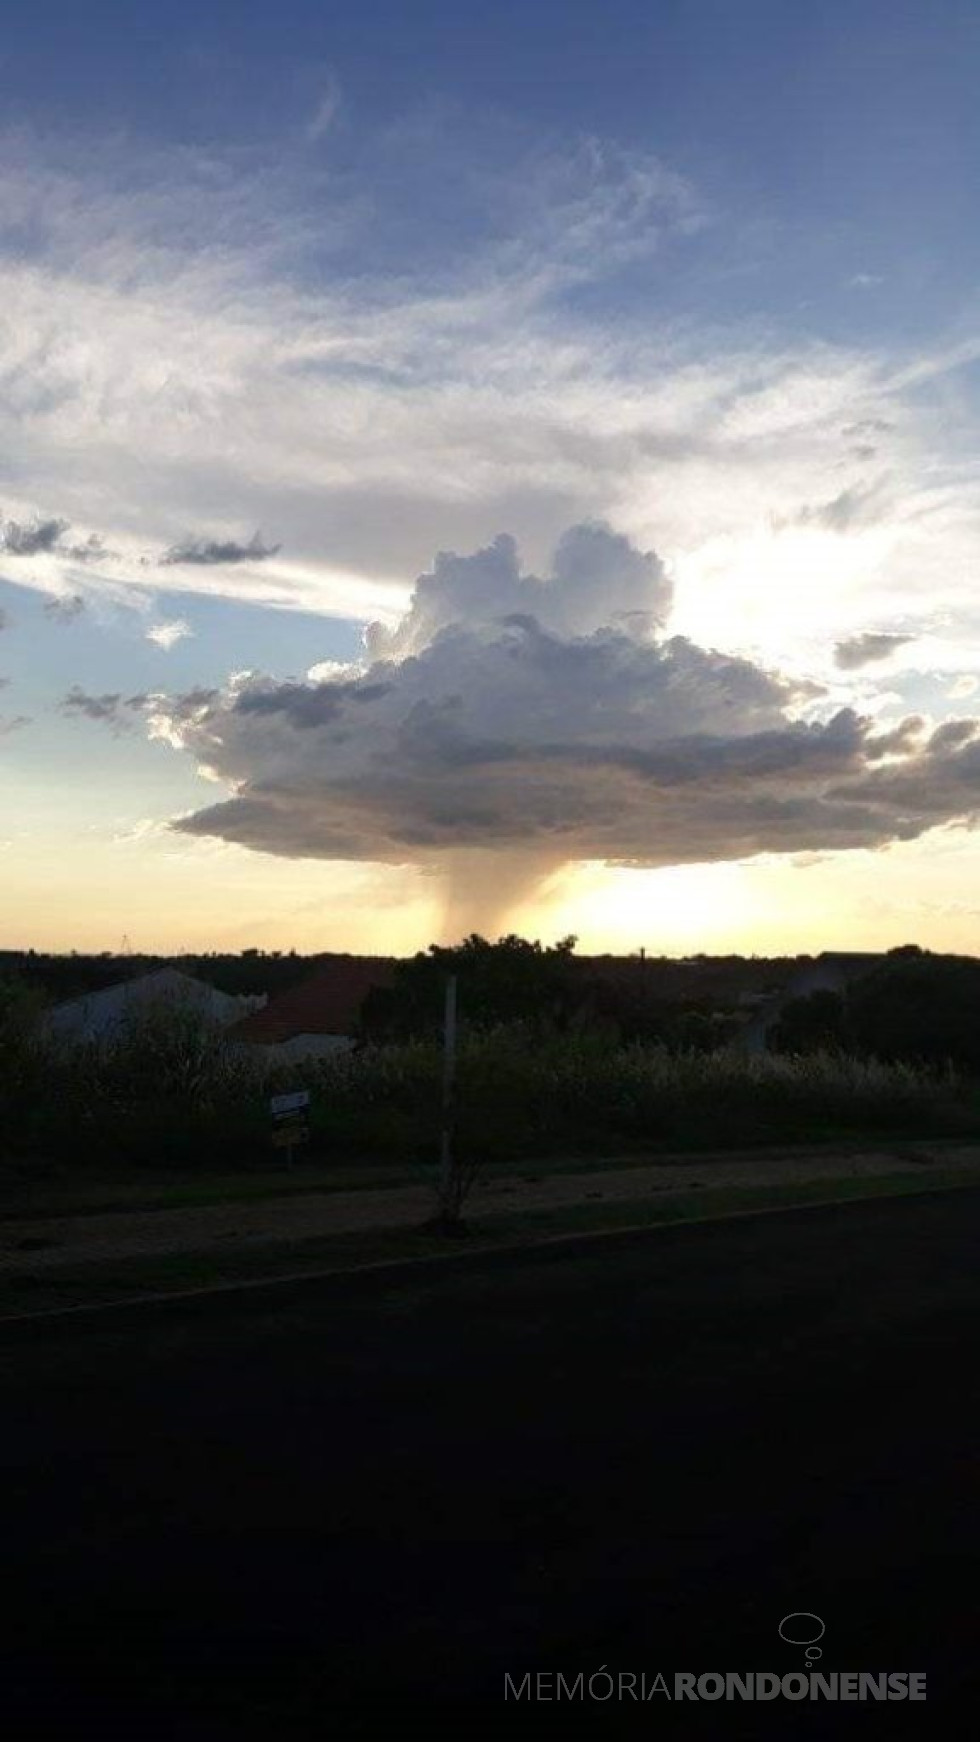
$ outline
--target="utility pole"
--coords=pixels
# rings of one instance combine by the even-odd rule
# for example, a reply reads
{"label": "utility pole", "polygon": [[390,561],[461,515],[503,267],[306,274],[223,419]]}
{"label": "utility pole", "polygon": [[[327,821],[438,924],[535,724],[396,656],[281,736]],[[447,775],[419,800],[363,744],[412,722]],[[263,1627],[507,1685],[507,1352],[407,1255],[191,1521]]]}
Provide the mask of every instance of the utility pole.
{"label": "utility pole", "polygon": [[440,1154],[440,1179],[439,1194],[443,1216],[446,1221],[456,1221],[460,1207],[455,1185],[452,1149],[457,1025],[457,975],[451,974],[447,977],[445,991],[444,1040],[442,1089],[442,1120]]}

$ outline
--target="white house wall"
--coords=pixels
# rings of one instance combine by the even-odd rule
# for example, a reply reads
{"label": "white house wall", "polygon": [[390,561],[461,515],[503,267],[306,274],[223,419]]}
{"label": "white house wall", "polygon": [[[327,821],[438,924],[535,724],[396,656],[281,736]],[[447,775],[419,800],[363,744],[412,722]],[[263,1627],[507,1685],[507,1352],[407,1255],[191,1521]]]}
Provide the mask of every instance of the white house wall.
{"label": "white house wall", "polygon": [[173,970],[161,971],[88,994],[54,1007],[47,1015],[46,1026],[52,1038],[68,1041],[106,1040],[114,1037],[132,1011],[158,1008],[193,1009],[221,1026],[226,1026],[265,1004],[264,996],[253,997],[228,995],[207,984]]}

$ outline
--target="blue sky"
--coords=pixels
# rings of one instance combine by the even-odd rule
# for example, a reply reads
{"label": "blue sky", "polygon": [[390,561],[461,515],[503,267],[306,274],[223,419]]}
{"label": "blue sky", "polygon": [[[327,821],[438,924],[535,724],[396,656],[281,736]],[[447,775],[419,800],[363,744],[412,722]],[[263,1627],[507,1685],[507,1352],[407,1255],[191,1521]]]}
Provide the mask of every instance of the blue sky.
{"label": "blue sky", "polygon": [[[912,710],[936,721],[962,714],[980,681],[977,477],[980,13],[960,0],[833,0],[812,9],[773,0],[609,0],[608,4],[253,3],[12,5],[5,12],[0,195],[0,639],[0,744],[14,797],[3,867],[13,880],[11,942],[30,941],[37,840],[102,844],[83,877],[102,888],[120,827],[144,828],[146,885],[163,876],[153,933],[166,943],[168,821],[248,787],[314,780],[301,731],[291,775],[279,739],[233,744],[237,684],[350,682],[365,670],[365,626],[394,630],[437,551],[473,552],[511,533],[529,570],[546,575],[565,528],[598,521],[669,567],[674,633],[823,688],[825,713],[847,706],[886,722]],[[282,848],[221,833],[224,875],[244,878],[241,940],[253,940],[301,860],[310,883],[290,897],[306,913],[318,876],[366,937],[394,887],[412,942],[434,923],[426,856],[413,897],[388,815],[373,885],[363,852],[346,859],[285,819]],[[820,866],[785,883],[785,939],[800,946],[828,908],[848,939],[861,934],[884,857],[828,845]],[[894,927],[959,937],[966,896],[928,893],[922,840],[887,847]],[[214,688],[232,697],[220,754],[154,707],[125,712],[124,698]],[[709,879],[738,857],[742,888],[731,937],[761,939],[773,901],[753,895],[777,871],[736,852],[733,837],[705,843]],[[613,940],[622,896],[593,868],[583,925]],[[841,666],[835,646],[867,631],[896,638],[888,658]],[[205,929],[214,903],[214,843],[186,861]],[[343,778],[368,800],[370,767],[395,764],[383,736]],[[576,892],[548,854],[534,876],[557,912]],[[665,865],[652,851],[633,885],[652,898]],[[68,694],[122,698],[115,708],[63,708]],[[583,832],[580,862],[601,865],[603,836]],[[339,938],[329,911],[319,933],[303,920],[310,943]],[[970,842],[957,836],[964,884],[974,872]],[[677,918],[651,945],[669,948],[685,930]],[[458,625],[473,627],[472,596],[458,595]],[[622,585],[612,557],[595,593]],[[609,628],[601,598],[587,631]]]}
{"label": "blue sky", "polygon": [[[971,220],[980,130],[975,94],[980,18],[970,0],[831,0],[810,9],[775,0],[613,0],[612,5],[517,0],[484,7],[444,0],[368,0],[355,6],[292,2],[280,8],[238,0],[137,12],[128,4],[19,4],[12,0],[4,50],[7,115],[16,123],[65,133],[123,130],[156,144],[282,150],[304,115],[312,122],[332,77],[337,79],[347,122],[337,148],[342,171],[364,166],[405,119],[455,109],[475,135],[476,151],[512,126],[531,135],[589,133],[658,154],[765,225],[784,222],[806,251],[806,229],[817,244],[855,250],[868,272],[901,272],[906,283],[940,299],[972,284],[978,243]],[[415,166],[427,200],[412,222],[438,214],[443,194],[431,160]]]}

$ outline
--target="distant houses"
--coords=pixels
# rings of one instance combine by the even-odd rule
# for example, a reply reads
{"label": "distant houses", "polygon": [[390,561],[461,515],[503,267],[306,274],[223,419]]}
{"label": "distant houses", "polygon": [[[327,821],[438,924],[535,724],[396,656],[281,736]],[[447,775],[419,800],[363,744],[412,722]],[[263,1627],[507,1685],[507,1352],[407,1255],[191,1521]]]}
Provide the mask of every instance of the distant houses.
{"label": "distant houses", "polygon": [[228,1042],[269,1058],[291,1060],[321,1057],[353,1047],[362,1005],[370,990],[391,985],[396,962],[391,958],[337,956],[317,969],[315,973],[267,1002],[265,1006],[235,1023],[227,1032]]}
{"label": "distant houses", "polygon": [[216,1026],[227,1028],[265,1003],[264,995],[234,996],[224,993],[207,983],[168,966],[56,1004],[45,1015],[44,1026],[47,1036],[54,1041],[67,1044],[95,1042],[110,1045],[119,1038],[135,1015],[160,1010],[191,1009]]}
{"label": "distant houses", "polygon": [[361,1006],[371,988],[390,985],[395,962],[389,958],[338,956],[321,965],[315,972],[280,994],[230,995],[197,978],[168,966],[65,1001],[50,1008],[43,1021],[49,1039],[65,1044],[96,1042],[110,1045],[121,1036],[134,1017],[144,1013],[191,1010],[222,1030],[225,1043],[260,1060],[311,1058],[350,1048],[354,1043]]}
{"label": "distant houses", "polygon": [[843,952],[827,951],[800,966],[787,980],[779,991],[757,1001],[747,1020],[731,1044],[746,1053],[759,1054],[768,1051],[768,1033],[779,1020],[788,1004],[819,991],[841,992],[873,971],[885,959],[882,954],[873,952]]}
{"label": "distant houses", "polygon": [[[135,1014],[154,1009],[191,1009],[222,1030],[227,1044],[264,1062],[316,1058],[351,1049],[358,1036],[361,1011],[369,992],[393,985],[397,957],[336,956],[325,959],[305,977],[279,994],[232,995],[168,965],[61,1002],[49,1009],[43,1021],[49,1038],[62,1042],[96,1042],[112,1044]],[[725,1044],[752,1055],[767,1052],[770,1032],[790,1003],[818,991],[841,992],[885,960],[880,953],[827,951],[813,959],[701,958],[694,960],[600,957],[574,958],[574,970],[582,989],[581,1017],[585,1022],[611,1020],[627,1033],[667,1014],[695,1011],[736,1028]]]}

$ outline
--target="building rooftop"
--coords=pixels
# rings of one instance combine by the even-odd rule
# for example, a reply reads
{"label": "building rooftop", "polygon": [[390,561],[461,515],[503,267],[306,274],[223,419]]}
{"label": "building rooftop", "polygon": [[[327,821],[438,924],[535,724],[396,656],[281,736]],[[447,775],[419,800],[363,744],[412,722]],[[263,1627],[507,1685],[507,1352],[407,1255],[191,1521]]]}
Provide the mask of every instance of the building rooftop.
{"label": "building rooftop", "polygon": [[337,958],[319,968],[313,975],[270,1000],[264,1008],[249,1015],[228,1030],[229,1039],[255,1044],[274,1045],[283,1043],[301,1034],[330,1035],[348,1035],[353,1032],[363,1001],[370,990],[391,984],[395,962],[393,958],[348,956]]}

